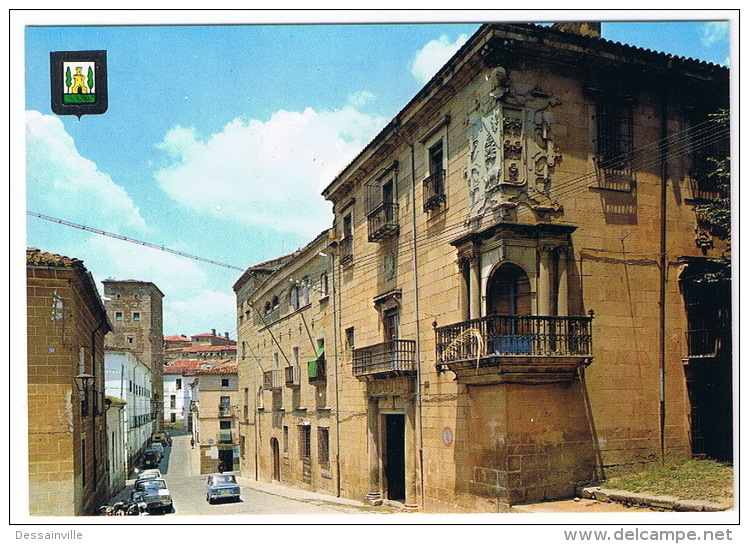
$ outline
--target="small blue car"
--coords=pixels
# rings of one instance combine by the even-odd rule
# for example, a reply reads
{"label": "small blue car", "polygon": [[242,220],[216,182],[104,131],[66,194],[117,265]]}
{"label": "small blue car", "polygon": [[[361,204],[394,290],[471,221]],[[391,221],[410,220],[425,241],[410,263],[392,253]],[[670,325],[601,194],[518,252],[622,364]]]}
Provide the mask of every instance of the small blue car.
{"label": "small blue car", "polygon": [[208,475],[206,499],[211,505],[215,500],[230,499],[238,501],[241,500],[240,493],[240,488],[238,483],[234,474],[218,474],[216,475]]}

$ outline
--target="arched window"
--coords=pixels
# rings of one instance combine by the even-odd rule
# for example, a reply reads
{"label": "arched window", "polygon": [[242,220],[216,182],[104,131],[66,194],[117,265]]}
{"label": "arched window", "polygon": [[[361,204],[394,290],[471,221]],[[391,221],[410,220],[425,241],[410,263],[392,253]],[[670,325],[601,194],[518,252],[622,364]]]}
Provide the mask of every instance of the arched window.
{"label": "arched window", "polygon": [[511,263],[505,263],[496,270],[490,279],[487,291],[487,314],[492,315],[531,315],[530,281],[523,268]]}
{"label": "arched window", "polygon": [[265,315],[266,315],[270,314],[271,310],[271,304],[270,302],[266,302],[264,310]]}
{"label": "arched window", "polygon": [[295,311],[299,309],[299,290],[298,286],[294,285],[290,290],[289,301],[292,311]]}

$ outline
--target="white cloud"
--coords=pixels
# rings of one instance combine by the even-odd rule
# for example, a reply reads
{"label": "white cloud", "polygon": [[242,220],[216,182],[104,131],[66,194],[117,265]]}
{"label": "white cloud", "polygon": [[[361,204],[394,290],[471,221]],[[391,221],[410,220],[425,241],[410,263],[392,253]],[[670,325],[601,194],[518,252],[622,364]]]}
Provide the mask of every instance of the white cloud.
{"label": "white cloud", "polygon": [[165,334],[183,334],[188,335],[204,333],[216,329],[217,334],[228,332],[231,338],[236,339],[236,322],[232,320],[236,314],[236,300],[233,294],[226,293],[209,290],[204,290],[195,296],[187,299],[177,300],[164,299],[165,319],[164,328]]}
{"label": "white cloud", "polygon": [[359,91],[348,96],[348,104],[353,107],[359,107],[363,106],[372,101],[376,98],[376,95],[368,91]]}
{"label": "white cloud", "polygon": [[454,42],[450,41],[449,37],[445,35],[441,35],[439,39],[433,40],[427,43],[416,55],[412,64],[411,72],[420,84],[424,84],[430,80],[437,72],[462,45],[466,43],[468,36],[462,33]]}
{"label": "white cloud", "polygon": [[[307,107],[303,112],[279,110],[267,121],[234,119],[219,132],[202,140],[195,128],[176,127],[168,132],[158,147],[168,153],[172,160],[171,164],[157,171],[154,176],[168,196],[192,211],[234,221],[239,224],[313,236],[329,225],[332,219],[329,205],[319,193],[385,124],[386,119],[361,113],[350,105],[339,110],[319,112]],[[365,93],[358,93],[358,100],[369,99]]]}
{"label": "white cloud", "polygon": [[120,233],[125,227],[141,232],[147,232],[146,224],[134,202],[123,188],[115,183],[108,174],[99,171],[95,163],[81,156],[76,149],[74,140],[66,131],[62,122],[57,117],[43,114],[37,111],[26,111],[27,190],[28,206],[30,210],[86,223],[92,209],[98,211],[97,227]]}
{"label": "white cloud", "polygon": [[714,21],[705,23],[702,27],[701,36],[701,44],[708,47],[720,42],[727,42],[729,37],[729,23],[724,21]]}

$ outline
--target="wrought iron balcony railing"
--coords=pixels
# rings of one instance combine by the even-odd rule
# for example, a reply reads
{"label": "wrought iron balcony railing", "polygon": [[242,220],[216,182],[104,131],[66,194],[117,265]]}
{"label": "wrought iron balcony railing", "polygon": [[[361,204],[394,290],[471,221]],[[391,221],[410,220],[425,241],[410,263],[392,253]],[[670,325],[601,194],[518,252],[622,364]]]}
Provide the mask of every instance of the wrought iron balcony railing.
{"label": "wrought iron balcony railing", "polygon": [[399,204],[391,202],[382,202],[374,208],[367,214],[368,220],[368,241],[373,242],[382,240],[399,233],[398,213]]}
{"label": "wrought iron balcony railing", "polygon": [[339,243],[339,247],[340,263],[345,264],[351,262],[353,259],[353,236],[347,235],[342,238]]}
{"label": "wrought iron balcony railing", "polygon": [[275,370],[271,370],[263,372],[263,387],[270,390],[275,389],[281,389],[283,384],[281,370],[277,369]]}
{"label": "wrought iron balcony railing", "polygon": [[426,212],[439,207],[446,202],[445,187],[445,170],[443,169],[435,172],[423,181],[423,211]]}
{"label": "wrought iron balcony railing", "polygon": [[223,430],[219,430],[218,441],[223,444],[229,444],[233,443],[233,439],[232,432],[233,431],[229,430],[221,429]]}
{"label": "wrought iron balcony railing", "polygon": [[223,404],[219,404],[218,407],[218,413],[219,417],[233,417],[233,412],[232,407],[231,405]]}
{"label": "wrought iron balcony railing", "polygon": [[593,317],[592,311],[589,317],[579,316],[489,316],[442,327],[436,328],[436,356],[438,370],[451,370],[457,372],[459,378],[468,376],[471,371],[503,374],[502,381],[564,381],[574,378],[578,366],[590,364],[592,357],[592,341],[591,324]]}
{"label": "wrought iron balcony railing", "polygon": [[285,383],[287,387],[300,387],[300,366],[288,366],[284,368],[285,374]]}
{"label": "wrought iron balcony railing", "polygon": [[415,340],[392,340],[370,346],[354,349],[352,353],[353,361],[353,374],[360,379],[414,375],[416,371],[415,362]]}
{"label": "wrought iron balcony railing", "polygon": [[685,331],[687,348],[687,358],[703,358],[716,357],[720,349],[723,337],[716,329],[702,329],[698,330]]}

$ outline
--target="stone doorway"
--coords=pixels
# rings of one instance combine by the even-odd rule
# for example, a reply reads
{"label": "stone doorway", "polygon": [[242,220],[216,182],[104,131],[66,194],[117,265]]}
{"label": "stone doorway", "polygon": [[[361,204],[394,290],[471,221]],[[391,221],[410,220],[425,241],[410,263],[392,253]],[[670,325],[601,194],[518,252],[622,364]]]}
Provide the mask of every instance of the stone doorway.
{"label": "stone doorway", "polygon": [[386,497],[390,500],[404,502],[406,496],[405,475],[405,414],[388,414],[384,416],[385,428],[385,437],[384,451],[385,455],[383,461],[386,490]]}

